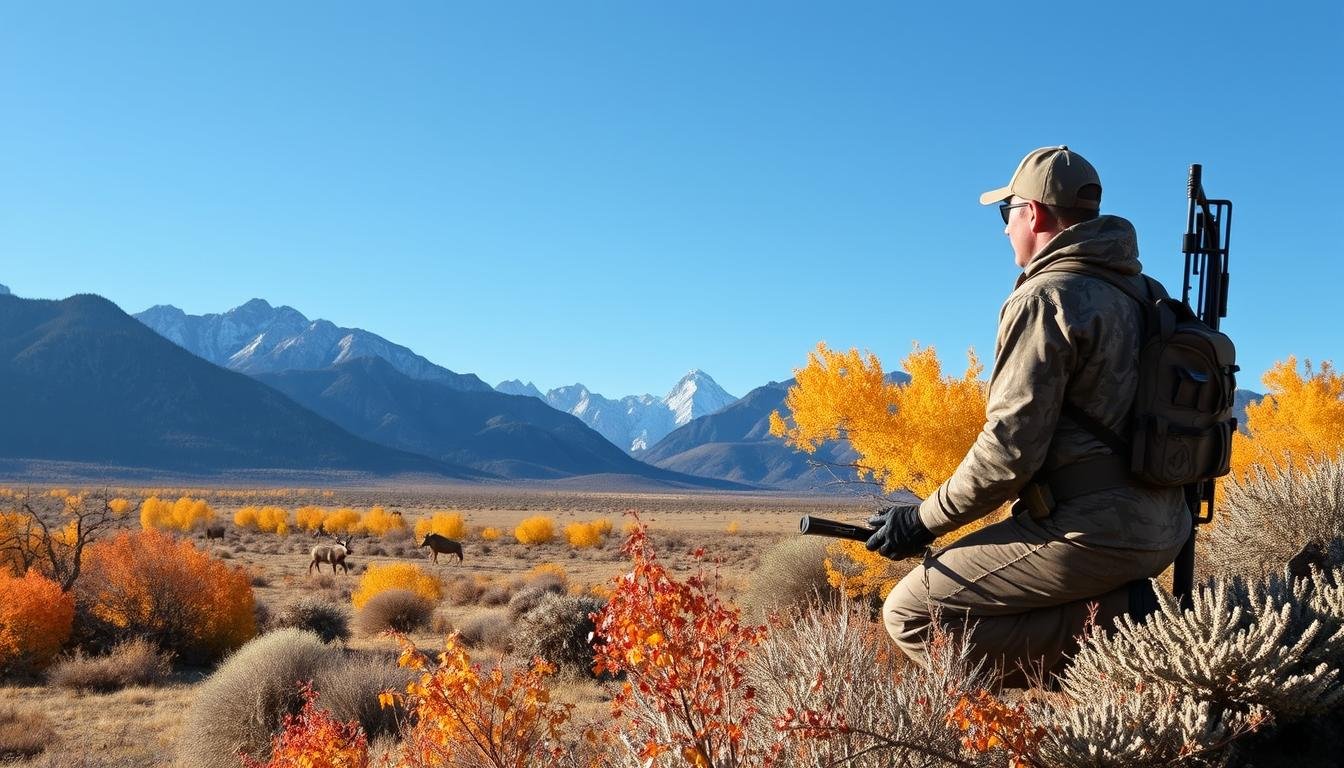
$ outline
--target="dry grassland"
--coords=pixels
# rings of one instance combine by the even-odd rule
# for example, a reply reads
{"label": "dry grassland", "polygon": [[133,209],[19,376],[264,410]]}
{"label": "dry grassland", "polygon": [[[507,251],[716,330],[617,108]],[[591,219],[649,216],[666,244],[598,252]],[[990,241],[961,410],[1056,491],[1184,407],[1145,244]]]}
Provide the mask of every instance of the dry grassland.
{"label": "dry grassland", "polygon": [[[635,510],[650,529],[659,557],[680,573],[698,567],[693,552],[703,547],[705,560],[718,575],[721,594],[732,600],[746,589],[763,551],[797,533],[798,518],[806,513],[859,522],[875,502],[861,499],[725,493],[623,493],[478,486],[370,486],[331,491],[258,489],[194,490],[210,500],[219,520],[229,521],[243,504],[275,503],[290,509],[307,504],[363,510],[375,504],[401,512],[409,525],[438,511],[459,511],[468,524],[463,563],[440,556],[437,566],[409,535],[384,538],[356,537],[348,560],[352,574],[308,574],[311,536],[301,533],[288,536],[242,531],[230,524],[224,541],[206,541],[201,533],[193,535],[199,546],[251,572],[257,601],[272,613],[305,595],[327,596],[347,606],[360,574],[373,563],[410,562],[421,564],[447,580],[460,575],[491,582],[504,594],[541,563],[558,564],[566,571],[572,592],[586,591],[626,571],[621,532],[627,510]],[[42,755],[16,764],[56,768],[130,766],[172,766],[179,732],[197,686],[210,670],[179,670],[168,686],[128,689],[109,694],[79,693],[42,684],[0,686],[0,703],[13,706],[20,715],[48,720],[57,736]],[[577,704],[579,717],[597,722],[606,716],[609,691],[590,681],[573,681],[559,695]],[[616,528],[603,546],[575,551],[563,540],[564,525],[604,517]],[[553,518],[558,536],[552,543],[529,547],[516,543],[510,534],[520,521],[536,514]],[[438,627],[461,627],[492,607],[477,603],[456,605],[449,597],[438,610]],[[355,636],[346,645],[357,651],[389,650],[395,646],[390,638]],[[420,648],[436,650],[443,636],[428,631],[411,636]],[[497,527],[504,535],[492,543],[478,536],[483,527]],[[135,499],[157,489],[122,489]],[[480,649],[476,657],[486,661],[498,651]]]}

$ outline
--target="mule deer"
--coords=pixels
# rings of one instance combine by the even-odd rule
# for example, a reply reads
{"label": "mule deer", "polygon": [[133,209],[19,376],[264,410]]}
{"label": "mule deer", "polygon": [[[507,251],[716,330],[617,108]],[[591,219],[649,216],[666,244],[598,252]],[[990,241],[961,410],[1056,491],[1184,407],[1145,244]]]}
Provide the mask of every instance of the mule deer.
{"label": "mule deer", "polygon": [[325,562],[332,566],[334,574],[338,565],[348,574],[349,568],[345,561],[346,556],[352,552],[349,535],[344,540],[334,536],[335,544],[320,544],[313,547],[311,551],[311,561],[308,569],[310,576],[315,565],[318,569],[319,575],[321,571],[320,565]]}
{"label": "mule deer", "polygon": [[456,554],[459,559],[459,563],[463,561],[463,549],[461,543],[435,533],[428,533],[419,546],[424,547],[428,546],[431,550],[433,562],[437,563],[437,554]]}

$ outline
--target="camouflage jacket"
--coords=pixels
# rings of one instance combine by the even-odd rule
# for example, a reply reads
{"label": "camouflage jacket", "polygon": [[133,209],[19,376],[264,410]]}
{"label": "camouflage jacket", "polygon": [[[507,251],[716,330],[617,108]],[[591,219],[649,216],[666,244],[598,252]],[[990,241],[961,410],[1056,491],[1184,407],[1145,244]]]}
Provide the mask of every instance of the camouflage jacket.
{"label": "camouflage jacket", "polygon": [[[980,518],[1016,498],[1034,474],[1110,453],[1110,448],[1060,411],[1066,399],[1123,436],[1128,433],[1128,419],[1137,384],[1141,324],[1139,304],[1100,278],[1050,269],[1061,265],[1093,271],[1107,270],[1129,277],[1142,289],[1135,231],[1127,219],[1103,216],[1062,231],[1030,262],[1001,310],[984,427],[954,474],[921,504],[920,517],[930,530],[940,535]],[[1136,486],[1094,492],[1061,503],[1041,527],[1057,535],[1098,545],[1148,550],[1166,549],[1187,538],[1190,522],[1180,489],[1159,489]]]}

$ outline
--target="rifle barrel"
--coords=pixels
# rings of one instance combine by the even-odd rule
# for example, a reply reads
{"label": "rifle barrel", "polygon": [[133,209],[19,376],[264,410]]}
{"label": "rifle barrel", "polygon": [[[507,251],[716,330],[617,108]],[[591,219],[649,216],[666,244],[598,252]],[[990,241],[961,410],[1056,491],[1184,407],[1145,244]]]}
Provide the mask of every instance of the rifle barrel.
{"label": "rifle barrel", "polygon": [[870,538],[875,531],[868,527],[849,524],[809,515],[800,518],[800,533],[861,541],[865,541]]}

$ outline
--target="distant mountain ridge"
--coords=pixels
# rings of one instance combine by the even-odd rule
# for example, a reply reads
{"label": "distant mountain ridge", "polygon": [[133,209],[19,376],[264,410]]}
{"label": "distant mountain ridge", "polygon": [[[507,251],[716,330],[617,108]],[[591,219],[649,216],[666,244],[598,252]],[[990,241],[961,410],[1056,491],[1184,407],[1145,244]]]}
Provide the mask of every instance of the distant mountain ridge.
{"label": "distant mountain ridge", "polygon": [[6,286],[0,283],[0,295],[11,295],[10,289]]}
{"label": "distant mountain ridge", "polygon": [[[827,443],[810,455],[789,447],[780,439],[769,434],[769,415],[778,409],[785,418],[790,416],[785,400],[788,390],[795,382],[771,382],[754,390],[718,412],[697,418],[670,433],[641,456],[643,460],[663,468],[689,474],[794,490],[855,492],[857,477],[849,465],[856,459],[853,451],[846,442]],[[903,383],[910,381],[908,375],[899,371],[888,374],[888,381]]]}
{"label": "distant mountain ridge", "polygon": [[519,380],[502,381],[496,387],[497,391],[507,394],[537,397],[556,409],[576,416],[616,445],[631,454],[638,456],[673,430],[701,416],[717,412],[738,400],[723,389],[706,373],[693,369],[680,379],[663,398],[649,394],[628,396],[615,401],[592,392],[581,383],[552,389],[543,394],[530,382],[525,384]]}
{"label": "distant mountain ridge", "polygon": [[0,457],[213,472],[232,469],[343,469],[383,473],[417,472],[462,479],[481,479],[485,473],[381,446],[356,437],[251,377],[215,366],[157,334],[99,295],[78,295],[59,301],[23,299],[5,294],[0,301]]}
{"label": "distant mountain ridge", "polygon": [[638,461],[626,454],[574,416],[557,410],[538,399],[495,392],[463,392],[440,383],[411,379],[380,358],[364,357],[316,371],[289,371],[258,375],[258,379],[353,433],[379,443],[510,478],[553,479],[577,475],[621,475],[687,487],[726,487],[721,481],[685,476]]}
{"label": "distant mountain ridge", "polygon": [[274,307],[262,299],[253,299],[222,314],[190,315],[172,305],[157,305],[133,316],[156,332],[197,355],[219,366],[253,375],[294,369],[316,370],[360,357],[371,356],[386,360],[395,368],[413,379],[442,382],[457,389],[468,391],[491,391],[490,387],[473,374],[460,374],[433,363],[409,349],[363,329],[339,327],[327,320],[310,320],[297,310],[288,306]]}

